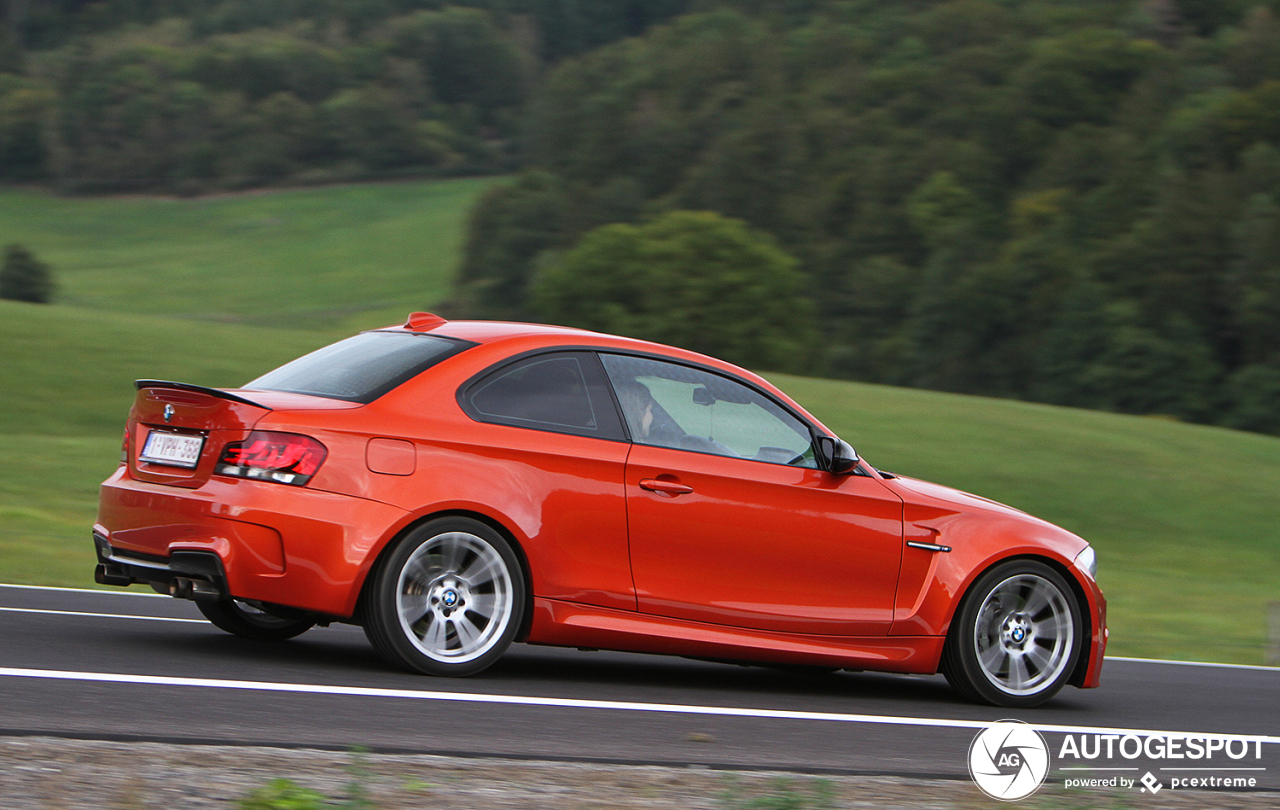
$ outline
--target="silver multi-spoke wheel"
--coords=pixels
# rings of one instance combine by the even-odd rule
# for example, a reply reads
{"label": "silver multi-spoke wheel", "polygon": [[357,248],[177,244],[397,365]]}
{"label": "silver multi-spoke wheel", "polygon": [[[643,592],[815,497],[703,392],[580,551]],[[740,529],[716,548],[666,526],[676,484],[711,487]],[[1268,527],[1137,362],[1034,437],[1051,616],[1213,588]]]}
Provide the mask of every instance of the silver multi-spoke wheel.
{"label": "silver multi-spoke wheel", "polygon": [[967,592],[954,618],[940,664],[950,683],[970,700],[1021,708],[1037,705],[1053,696],[1065,685],[1077,665],[1084,637],[1088,634],[1075,592],[1059,571],[1037,560],[1011,560],[984,573]]}
{"label": "silver multi-spoke wheel", "polygon": [[1007,578],[990,591],[980,608],[974,630],[973,643],[983,673],[994,686],[1010,695],[1021,696],[1034,694],[1059,677],[1065,669],[1074,646],[1076,630],[1066,596],[1049,580],[1036,574],[1022,574]]}
{"label": "silver multi-spoke wheel", "polygon": [[432,675],[463,676],[481,671],[497,660],[518,634],[525,608],[525,584],[520,562],[510,543],[492,527],[470,518],[444,517],[417,527],[388,549],[366,589],[363,611],[364,630],[375,647],[388,660]]}
{"label": "silver multi-spoke wheel", "polygon": [[463,663],[474,660],[491,649],[509,624],[513,610],[513,586],[511,574],[499,552],[484,539],[473,534],[457,531],[436,535],[415,549],[401,570],[396,589],[398,596],[397,610],[401,626],[417,648],[426,656],[440,662]]}

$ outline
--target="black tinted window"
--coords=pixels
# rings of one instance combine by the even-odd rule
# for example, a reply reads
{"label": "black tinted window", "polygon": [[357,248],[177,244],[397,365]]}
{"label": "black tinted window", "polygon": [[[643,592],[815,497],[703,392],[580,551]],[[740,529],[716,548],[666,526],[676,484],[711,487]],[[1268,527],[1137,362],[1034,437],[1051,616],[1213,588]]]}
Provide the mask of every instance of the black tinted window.
{"label": "black tinted window", "polygon": [[468,388],[463,400],[464,409],[476,420],[612,439],[621,438],[621,431],[615,408],[602,380],[594,357],[585,353],[574,352],[539,355],[518,361],[482,378]]}
{"label": "black tinted window", "polygon": [[466,342],[422,334],[374,331],[361,334],[323,348],[297,359],[246,384],[243,388],[306,394],[337,399],[368,403],[438,362],[472,345]]}

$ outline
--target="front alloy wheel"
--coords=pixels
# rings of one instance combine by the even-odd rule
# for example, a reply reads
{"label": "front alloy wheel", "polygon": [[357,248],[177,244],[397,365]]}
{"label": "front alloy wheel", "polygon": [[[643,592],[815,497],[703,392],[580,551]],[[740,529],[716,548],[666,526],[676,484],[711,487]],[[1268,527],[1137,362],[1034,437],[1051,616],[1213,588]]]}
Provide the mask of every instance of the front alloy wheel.
{"label": "front alloy wheel", "polygon": [[1046,701],[1061,689],[1074,669],[1082,646],[1083,624],[1077,598],[1061,575],[1048,566],[1035,561],[1019,560],[998,566],[980,578],[967,595],[947,640],[943,669],[951,685],[971,700],[1009,707],[1030,707]]}
{"label": "front alloy wheel", "polygon": [[507,649],[518,631],[524,608],[524,585],[517,559],[509,544],[494,529],[470,519],[444,518],[426,524],[407,534],[380,566],[367,595],[365,631],[374,647],[390,661],[431,675],[468,676],[489,667]]}

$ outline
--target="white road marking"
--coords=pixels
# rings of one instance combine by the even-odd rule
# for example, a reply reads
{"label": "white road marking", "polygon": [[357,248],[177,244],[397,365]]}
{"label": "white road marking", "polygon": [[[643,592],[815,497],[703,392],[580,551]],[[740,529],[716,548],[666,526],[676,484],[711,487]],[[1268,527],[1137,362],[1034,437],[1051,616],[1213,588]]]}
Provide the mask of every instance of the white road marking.
{"label": "white road marking", "polygon": [[206,620],[198,619],[122,614],[113,614],[73,611],[7,607],[0,607],[0,611],[6,612],[59,615],[119,619],[126,619],[204,624],[208,624]]}
{"label": "white road marking", "polygon": [[1221,663],[1186,661],[1163,659],[1150,659],[1125,657],[1106,655],[1105,661],[1117,661],[1199,667],[1224,668],[1261,671],[1280,672],[1280,667],[1259,665],[1248,665]]}
{"label": "white road marking", "polygon": [[154,598],[163,598],[168,599],[173,597],[162,594],[123,590],[105,590],[49,586],[42,586],[11,584],[0,583],[0,588],[5,588],[27,590],[71,592],[104,595],[117,595]]}
{"label": "white road marking", "polygon": [[[818,721],[964,729],[986,729],[991,723],[986,721],[725,707],[510,695],[409,690],[363,687],[140,675],[92,672],[64,671],[0,667],[0,676],[66,681],[258,691],[335,696],[383,698],[450,702],[694,715],[786,720]],[[1049,733],[1094,734],[1241,739],[1269,744],[1280,744],[1280,737],[1253,735],[1235,735],[1212,732],[1169,731],[1029,723],[1036,730]]]}

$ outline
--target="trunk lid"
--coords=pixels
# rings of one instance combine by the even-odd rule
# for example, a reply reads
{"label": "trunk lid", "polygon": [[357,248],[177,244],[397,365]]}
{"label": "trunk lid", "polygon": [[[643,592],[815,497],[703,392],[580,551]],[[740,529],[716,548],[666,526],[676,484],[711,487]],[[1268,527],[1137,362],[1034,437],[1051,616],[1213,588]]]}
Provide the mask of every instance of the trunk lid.
{"label": "trunk lid", "polygon": [[140,380],[135,383],[138,390],[128,421],[127,461],[131,477],[141,481],[191,488],[200,487],[212,474],[220,455],[228,442],[243,440],[260,420],[273,410],[327,410],[359,407],[359,403],[286,393],[213,389],[189,384],[155,380]]}

